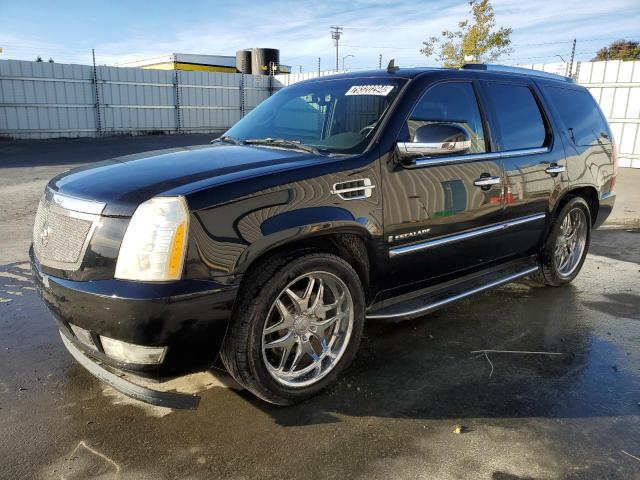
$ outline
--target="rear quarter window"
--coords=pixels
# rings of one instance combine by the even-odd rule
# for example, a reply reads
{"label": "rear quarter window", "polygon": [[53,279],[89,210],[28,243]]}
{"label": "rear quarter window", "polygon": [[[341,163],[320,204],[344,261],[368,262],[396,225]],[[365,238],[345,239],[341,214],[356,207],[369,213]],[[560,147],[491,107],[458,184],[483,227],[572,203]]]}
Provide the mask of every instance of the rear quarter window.
{"label": "rear quarter window", "polygon": [[500,150],[504,151],[535,148],[544,147],[547,136],[547,129],[539,106],[530,88],[525,85],[490,82],[486,84],[488,93],[495,115],[495,121],[500,137]]}
{"label": "rear quarter window", "polygon": [[575,144],[579,146],[588,146],[597,142],[604,134],[608,136],[608,127],[592,95],[587,90],[577,90],[559,87],[547,86],[545,90],[557,113],[568,132],[570,137]]}

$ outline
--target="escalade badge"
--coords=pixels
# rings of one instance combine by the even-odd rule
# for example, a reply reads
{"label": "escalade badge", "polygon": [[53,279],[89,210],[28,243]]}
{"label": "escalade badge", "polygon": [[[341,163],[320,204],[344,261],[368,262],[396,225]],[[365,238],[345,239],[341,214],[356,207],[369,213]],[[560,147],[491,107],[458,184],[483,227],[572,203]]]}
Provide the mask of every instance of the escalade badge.
{"label": "escalade badge", "polygon": [[388,241],[391,242],[395,241],[408,239],[424,235],[430,233],[431,228],[427,228],[419,230],[408,232],[402,234],[396,235],[391,235],[388,237]]}

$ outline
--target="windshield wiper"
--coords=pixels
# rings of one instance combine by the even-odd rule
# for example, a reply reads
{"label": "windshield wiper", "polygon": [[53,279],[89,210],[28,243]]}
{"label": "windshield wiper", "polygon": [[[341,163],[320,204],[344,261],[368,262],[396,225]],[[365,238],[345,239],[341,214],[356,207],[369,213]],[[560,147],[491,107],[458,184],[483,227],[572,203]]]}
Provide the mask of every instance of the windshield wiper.
{"label": "windshield wiper", "polygon": [[310,153],[318,155],[323,155],[322,151],[316,147],[310,145],[302,144],[301,142],[279,138],[266,138],[262,139],[249,139],[244,141],[245,144],[262,145],[271,145],[286,148],[291,148],[301,150]]}
{"label": "windshield wiper", "polygon": [[244,141],[234,137],[230,136],[222,136],[218,138],[211,141],[210,143],[222,142],[229,143],[235,145],[242,145],[245,143]]}

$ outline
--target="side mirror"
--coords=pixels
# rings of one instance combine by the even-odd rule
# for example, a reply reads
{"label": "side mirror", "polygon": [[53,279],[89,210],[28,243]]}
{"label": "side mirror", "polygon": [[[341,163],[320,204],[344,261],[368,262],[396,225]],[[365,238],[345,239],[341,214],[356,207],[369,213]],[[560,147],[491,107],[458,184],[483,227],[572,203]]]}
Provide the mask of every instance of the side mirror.
{"label": "side mirror", "polygon": [[468,150],[471,146],[471,141],[467,132],[457,125],[440,123],[435,123],[422,126],[417,129],[415,133],[413,142],[398,142],[397,146],[401,156],[422,156],[443,155],[464,152]]}

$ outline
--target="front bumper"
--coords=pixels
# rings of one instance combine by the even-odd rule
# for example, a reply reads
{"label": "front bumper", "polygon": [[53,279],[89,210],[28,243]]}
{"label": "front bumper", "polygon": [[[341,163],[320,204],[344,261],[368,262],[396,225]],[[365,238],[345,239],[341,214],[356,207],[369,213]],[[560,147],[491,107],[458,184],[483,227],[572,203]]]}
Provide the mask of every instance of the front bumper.
{"label": "front bumper", "polygon": [[[55,318],[62,333],[79,351],[93,359],[121,370],[137,372],[142,375],[162,378],[204,369],[214,363],[225,335],[238,287],[201,280],[187,280],[165,283],[147,283],[116,280],[73,281],[44,274],[31,250],[31,266],[37,291]],[[168,348],[161,364],[137,364],[118,361],[106,355],[100,341],[101,336],[107,337],[136,345]],[[89,346],[78,339],[70,328],[70,323],[90,332],[95,348]]]}
{"label": "front bumper", "polygon": [[75,346],[73,341],[67,337],[61,331],[61,337],[65,346],[73,357],[85,368],[93,375],[122,393],[130,397],[150,404],[169,408],[184,409],[196,409],[199,403],[200,398],[196,395],[183,394],[175,392],[164,392],[148,388],[130,381],[118,374],[101,365],[101,362],[93,360],[81,352],[79,348]]}

